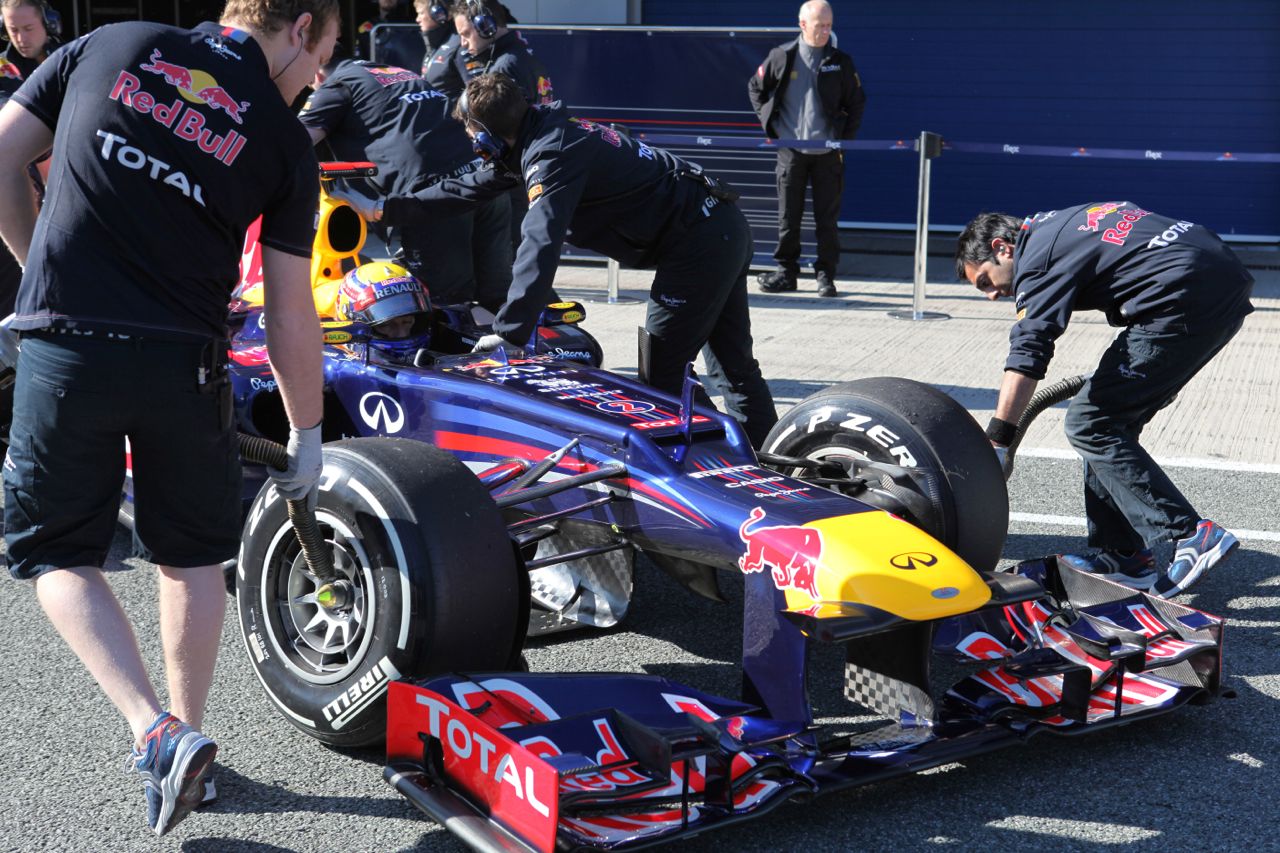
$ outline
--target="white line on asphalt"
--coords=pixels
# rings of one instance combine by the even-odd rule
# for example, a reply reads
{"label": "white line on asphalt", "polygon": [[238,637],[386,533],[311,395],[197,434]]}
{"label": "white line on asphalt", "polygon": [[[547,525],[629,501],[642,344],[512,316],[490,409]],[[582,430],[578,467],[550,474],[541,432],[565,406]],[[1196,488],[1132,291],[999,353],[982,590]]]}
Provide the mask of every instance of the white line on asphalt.
{"label": "white line on asphalt", "polygon": [[[1009,515],[1010,521],[1077,527],[1083,528],[1087,526],[1086,519],[1082,517],[1014,512]],[[1266,531],[1242,530],[1228,526],[1228,530],[1241,540],[1256,540],[1280,542],[1280,532]]]}
{"label": "white line on asphalt", "polygon": [[[1170,457],[1168,458],[1156,458],[1156,462],[1163,467],[1179,467],[1214,470],[1280,474],[1280,464],[1239,462],[1228,460],[1182,457]],[[1065,459],[1078,459],[1076,452],[1070,449],[1046,448],[1018,448],[1017,457]]]}

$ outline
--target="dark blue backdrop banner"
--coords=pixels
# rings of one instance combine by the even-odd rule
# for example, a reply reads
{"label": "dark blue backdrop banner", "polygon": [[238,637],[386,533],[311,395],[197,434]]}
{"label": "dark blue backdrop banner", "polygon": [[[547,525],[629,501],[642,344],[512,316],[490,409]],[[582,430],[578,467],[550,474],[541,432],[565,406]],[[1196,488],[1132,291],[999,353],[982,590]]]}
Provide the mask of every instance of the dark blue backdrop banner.
{"label": "dark blue backdrop banner", "polygon": [[[846,152],[846,187],[840,221],[856,227],[912,228],[915,223],[917,160],[902,153],[923,129],[941,134],[950,144],[932,168],[931,220],[936,226],[957,228],[981,210],[1003,210],[1019,215],[1099,199],[1124,197],[1153,210],[1202,223],[1226,235],[1280,238],[1280,98],[1279,3],[1238,0],[1226,4],[1241,14],[1225,19],[1191,0],[1166,0],[1158,16],[1103,14],[1104,4],[1068,13],[1055,4],[1023,6],[1012,19],[989,0],[960,4],[927,1],[920,9],[870,3],[836,21],[841,47],[854,56],[869,96],[859,143]],[[776,220],[772,151],[729,138],[762,136],[746,95],[746,83],[771,47],[793,37],[795,30],[522,27],[526,40],[551,72],[557,94],[578,116],[625,125],[737,184],[744,192],[744,208],[757,233],[757,254],[770,252]],[[712,1],[706,4],[671,4],[695,24],[736,17],[745,7]],[[769,6],[779,24],[793,16]],[[646,17],[663,5],[646,3]]]}

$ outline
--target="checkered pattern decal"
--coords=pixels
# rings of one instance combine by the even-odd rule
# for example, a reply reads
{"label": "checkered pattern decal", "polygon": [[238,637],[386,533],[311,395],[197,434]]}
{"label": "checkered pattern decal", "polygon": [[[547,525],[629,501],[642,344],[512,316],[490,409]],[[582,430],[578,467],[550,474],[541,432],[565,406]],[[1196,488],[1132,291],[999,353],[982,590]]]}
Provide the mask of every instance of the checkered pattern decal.
{"label": "checkered pattern decal", "polygon": [[845,697],[853,702],[903,724],[927,725],[934,719],[935,711],[934,704],[928,693],[915,686],[851,663],[845,663]]}

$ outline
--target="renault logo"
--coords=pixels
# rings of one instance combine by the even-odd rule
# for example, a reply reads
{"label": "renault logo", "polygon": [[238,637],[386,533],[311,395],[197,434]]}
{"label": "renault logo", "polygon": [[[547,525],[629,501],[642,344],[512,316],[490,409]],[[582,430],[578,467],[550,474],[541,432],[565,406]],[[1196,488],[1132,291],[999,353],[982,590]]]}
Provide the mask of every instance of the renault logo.
{"label": "renault logo", "polygon": [[923,552],[908,552],[891,557],[890,564],[896,568],[904,570],[913,570],[931,567],[939,561],[935,555]]}

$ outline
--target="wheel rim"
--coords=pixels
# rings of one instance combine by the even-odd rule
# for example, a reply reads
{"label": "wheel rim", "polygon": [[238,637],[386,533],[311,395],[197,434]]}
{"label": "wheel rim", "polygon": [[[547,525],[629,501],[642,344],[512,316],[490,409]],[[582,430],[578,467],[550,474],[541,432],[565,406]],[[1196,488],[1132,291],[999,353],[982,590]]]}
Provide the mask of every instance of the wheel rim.
{"label": "wheel rim", "polygon": [[317,524],[332,555],[337,578],[351,583],[353,601],[350,607],[337,611],[326,610],[315,598],[321,582],[309,569],[290,524],[286,521],[276,533],[266,553],[261,589],[268,639],[279,658],[294,675],[314,684],[335,683],[348,677],[363,663],[370,641],[377,608],[371,564],[359,538],[339,518],[318,511]]}

